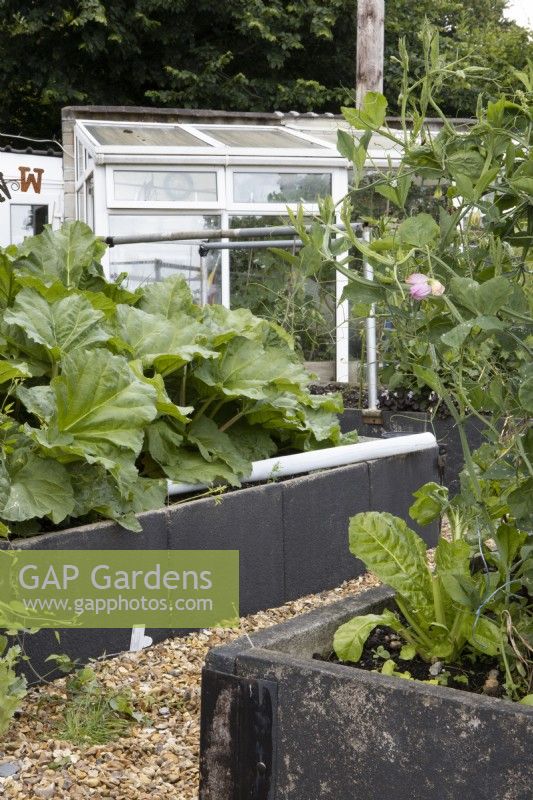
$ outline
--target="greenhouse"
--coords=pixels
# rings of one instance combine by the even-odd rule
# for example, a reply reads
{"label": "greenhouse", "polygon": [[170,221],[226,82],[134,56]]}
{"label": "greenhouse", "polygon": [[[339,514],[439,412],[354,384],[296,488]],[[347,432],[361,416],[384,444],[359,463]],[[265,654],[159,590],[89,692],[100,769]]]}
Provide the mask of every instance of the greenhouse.
{"label": "greenhouse", "polygon": [[[63,110],[63,140],[69,151],[75,153],[74,165],[65,163],[65,216],[86,221],[102,237],[169,235],[184,232],[287,224],[287,207],[296,210],[301,203],[308,218],[318,211],[318,198],[331,195],[336,203],[346,195],[350,184],[351,163],[337,152],[337,129],[347,127],[341,116],[288,113],[259,114],[80,107]],[[117,245],[109,249],[104,264],[110,278],[127,272],[130,288],[179,273],[185,277],[199,303],[219,302],[229,307],[239,287],[232,279],[245,254],[227,249],[210,249],[202,258],[198,246],[203,238],[200,234],[197,240],[149,242]],[[334,309],[344,286],[344,277],[338,273],[332,290],[331,357],[337,361],[336,378],[348,380],[348,309],[345,303]],[[373,168],[385,167],[396,155],[384,137],[374,137],[368,154]],[[239,305],[248,304],[248,298],[239,295]]]}

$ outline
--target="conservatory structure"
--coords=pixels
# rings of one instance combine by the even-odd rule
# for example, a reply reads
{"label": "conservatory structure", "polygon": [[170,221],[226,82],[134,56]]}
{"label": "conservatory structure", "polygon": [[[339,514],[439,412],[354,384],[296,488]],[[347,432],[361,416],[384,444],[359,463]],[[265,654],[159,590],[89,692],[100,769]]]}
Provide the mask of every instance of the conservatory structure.
{"label": "conservatory structure", "polygon": [[[130,287],[176,274],[186,277],[198,302],[220,302],[229,307],[232,301],[232,266],[236,251],[221,246],[201,254],[202,231],[287,224],[287,207],[295,210],[301,203],[308,218],[318,211],[318,198],[330,195],[339,202],[349,190],[351,164],[337,152],[337,128],[346,126],[341,116],[274,112],[270,114],[131,108],[72,107],[63,109],[63,129],[65,193],[65,218],[84,220],[102,237],[161,235],[160,241],[119,244],[108,249],[104,264],[110,278],[127,272]],[[347,380],[348,360],[348,311],[344,303],[335,309],[337,380]],[[376,166],[386,166],[394,155],[387,141],[374,137],[369,150],[369,160]],[[178,241],[174,235],[181,231],[199,231],[197,240]],[[342,291],[344,278],[338,276],[336,290],[337,301]],[[173,241],[164,241],[163,236],[173,234]]]}

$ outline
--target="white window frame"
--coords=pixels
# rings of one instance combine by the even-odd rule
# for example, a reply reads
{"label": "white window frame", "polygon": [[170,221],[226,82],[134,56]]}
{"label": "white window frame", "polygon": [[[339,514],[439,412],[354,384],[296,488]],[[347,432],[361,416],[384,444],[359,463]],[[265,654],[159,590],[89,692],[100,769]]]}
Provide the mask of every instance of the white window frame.
{"label": "white window frame", "polygon": [[[218,166],[194,165],[179,166],[174,164],[165,165],[139,164],[130,164],[126,162],[122,165],[106,165],[106,201],[109,209],[161,210],[189,210],[195,211],[203,209],[218,211],[225,207],[226,195],[225,190],[224,169]],[[125,200],[118,200],[114,198],[114,171],[182,172],[186,173],[195,172],[207,172],[216,174],[217,192],[217,201],[179,201],[163,200],[159,201]]]}
{"label": "white window frame", "polygon": [[[331,190],[333,194],[334,184],[334,169],[320,166],[312,166],[306,167],[289,165],[283,166],[273,163],[267,166],[252,164],[245,166],[231,167],[226,170],[226,180],[227,206],[228,210],[232,215],[236,211],[241,211],[243,215],[253,215],[256,210],[261,215],[265,212],[272,211],[275,215],[281,213],[286,214],[287,207],[295,211],[301,203],[290,203],[285,202],[277,203],[237,202],[234,198],[234,175],[240,173],[290,174],[331,174]],[[306,212],[312,214],[318,212],[318,204],[309,202],[302,203]]]}
{"label": "white window frame", "polygon": [[[13,244],[13,235],[11,215],[11,208],[15,206],[46,206],[48,210],[48,224],[52,225],[54,221],[54,207],[58,199],[48,194],[40,194],[38,195],[31,195],[32,198],[35,197],[40,199],[38,200],[29,201],[27,197],[23,199],[22,198],[12,199],[6,205],[6,210],[8,211],[9,239],[11,244]],[[27,234],[30,236],[34,234]]]}

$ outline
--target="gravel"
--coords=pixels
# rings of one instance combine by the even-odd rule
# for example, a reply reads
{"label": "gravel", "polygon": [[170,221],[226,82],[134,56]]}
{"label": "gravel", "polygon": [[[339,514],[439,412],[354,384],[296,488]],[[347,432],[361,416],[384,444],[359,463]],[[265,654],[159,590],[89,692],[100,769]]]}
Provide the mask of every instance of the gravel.
{"label": "gravel", "polygon": [[148,724],[132,726],[127,736],[105,745],[79,747],[57,738],[58,705],[49,703],[51,697],[64,697],[64,679],[32,689],[25,701],[20,715],[12,725],[4,742],[0,743],[0,797],[12,800],[100,798],[104,800],[146,800],[156,798],[172,798],[176,800],[198,800],[198,774],[201,670],[207,652],[211,647],[231,641],[237,637],[278,623],[299,614],[377,585],[376,579],[367,574],[335,589],[299,599],[280,607],[242,618],[238,629],[217,629],[192,633],[184,638],[171,639],[137,653],[128,653],[92,664],[104,686],[111,691],[129,689],[146,714]]}

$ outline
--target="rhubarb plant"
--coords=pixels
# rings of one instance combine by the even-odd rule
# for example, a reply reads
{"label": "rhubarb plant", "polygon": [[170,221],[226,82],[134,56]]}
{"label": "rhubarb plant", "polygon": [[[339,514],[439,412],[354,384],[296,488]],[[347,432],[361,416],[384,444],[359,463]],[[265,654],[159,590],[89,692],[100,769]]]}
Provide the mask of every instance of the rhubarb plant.
{"label": "rhubarb plant", "polygon": [[343,406],[339,397],[316,398],[306,388],[310,379],[294,349],[292,340],[282,329],[243,310],[195,304],[185,280],[178,276],[130,292],[123,280],[107,281],[100,263],[105,247],[83,222],[70,222],[55,232],[48,225],[42,234],[0,253],[0,518],[15,536],[37,533],[45,526],[71,524],[74,519],[85,521],[100,516],[112,518],[128,529],[138,530],[137,512],[165,505],[168,479],[196,484],[238,486],[251,472],[252,461],[280,453],[331,446],[343,442],[337,417]]}

